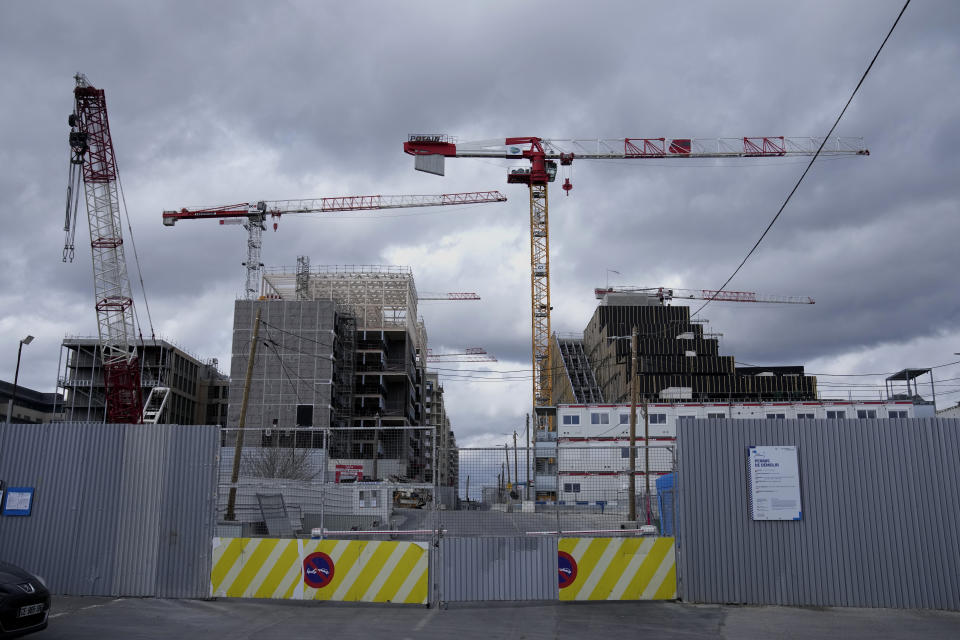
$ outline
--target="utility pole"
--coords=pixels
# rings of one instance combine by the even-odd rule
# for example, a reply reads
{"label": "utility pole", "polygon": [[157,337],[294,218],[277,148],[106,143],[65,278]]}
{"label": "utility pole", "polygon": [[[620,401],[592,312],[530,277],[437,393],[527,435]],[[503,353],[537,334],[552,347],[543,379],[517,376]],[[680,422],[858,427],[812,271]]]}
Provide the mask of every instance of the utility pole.
{"label": "utility pole", "polygon": [[506,470],[506,484],[504,488],[511,487],[510,469],[509,458],[509,445],[505,442],[505,448]]}
{"label": "utility pole", "polygon": [[530,464],[530,416],[528,412],[526,416],[526,483],[525,498],[528,502],[530,499],[530,477],[531,473]]}
{"label": "utility pole", "polygon": [[258,339],[262,310],[262,306],[257,309],[253,330],[243,393],[237,433],[235,443],[233,463],[231,477],[231,487],[229,493],[226,515],[225,519],[229,521],[235,520],[235,506],[237,487],[244,436],[245,419],[248,406],[249,395]]}
{"label": "utility pole", "polygon": [[514,453],[514,478],[515,484],[519,484],[518,461],[517,438],[517,433],[515,429],[513,433]]}
{"label": "utility pole", "polygon": [[628,489],[629,495],[628,520],[632,522],[636,521],[636,498],[635,494],[636,488],[635,476],[636,470],[636,424],[637,418],[636,414],[637,398],[638,342],[638,329],[634,326],[631,342],[631,354],[632,358],[630,387],[631,401],[631,407],[629,427],[629,476]]}
{"label": "utility pole", "polygon": [[647,520],[646,524],[651,525],[650,484],[650,460],[649,419],[647,397],[645,393],[642,402],[644,421],[645,455],[645,464],[644,468],[645,478],[646,504],[646,510]]}

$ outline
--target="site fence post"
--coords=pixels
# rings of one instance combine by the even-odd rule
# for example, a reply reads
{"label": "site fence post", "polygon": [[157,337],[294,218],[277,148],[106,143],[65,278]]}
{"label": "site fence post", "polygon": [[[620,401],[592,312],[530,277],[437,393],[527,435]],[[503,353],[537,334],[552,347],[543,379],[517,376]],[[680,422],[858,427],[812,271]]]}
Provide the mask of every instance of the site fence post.
{"label": "site fence post", "polygon": [[326,499],[326,480],[327,470],[329,463],[330,428],[326,427],[323,431],[323,449],[321,475],[321,493],[320,516],[320,541],[325,540],[325,521]]}
{"label": "site fence post", "polygon": [[[559,445],[559,438],[555,437],[555,444],[554,448],[555,452],[555,495],[554,504],[556,515],[556,524],[557,526],[556,533],[558,541],[562,531],[561,525],[560,506],[561,484],[560,473],[559,471],[561,464],[560,458],[562,449]],[[557,432],[554,432],[556,436]]]}
{"label": "site fence post", "polygon": [[677,506],[679,499],[679,459],[676,441],[675,440],[671,448],[673,481],[672,486],[672,496],[671,507],[673,514],[673,523],[674,553],[676,570],[677,598],[683,599],[683,590],[682,579],[683,573],[681,565],[682,561],[681,540],[680,526],[677,517]]}

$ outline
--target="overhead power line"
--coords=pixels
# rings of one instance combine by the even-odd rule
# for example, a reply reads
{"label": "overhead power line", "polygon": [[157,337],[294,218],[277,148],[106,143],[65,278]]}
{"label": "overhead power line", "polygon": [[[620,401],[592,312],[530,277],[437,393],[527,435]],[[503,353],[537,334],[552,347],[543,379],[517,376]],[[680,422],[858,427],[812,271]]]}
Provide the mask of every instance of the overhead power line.
{"label": "overhead power line", "polygon": [[739,272],[757,249],[781,215],[820,154],[826,142],[833,133],[863,83],[900,20],[911,0],[907,0],[880,46],[847,101],[830,130],[824,138],[816,152],[811,158],[805,169],[777,212],[753,246],[746,255],[738,266],[719,289],[714,297],[704,302],[691,317],[695,316],[713,301],[720,294]]}

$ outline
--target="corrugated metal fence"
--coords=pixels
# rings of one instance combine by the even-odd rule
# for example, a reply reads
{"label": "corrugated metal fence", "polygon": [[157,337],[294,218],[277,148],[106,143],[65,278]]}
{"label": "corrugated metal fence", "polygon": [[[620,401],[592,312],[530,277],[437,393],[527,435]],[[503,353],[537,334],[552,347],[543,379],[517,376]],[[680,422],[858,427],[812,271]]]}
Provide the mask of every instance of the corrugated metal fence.
{"label": "corrugated metal fence", "polygon": [[109,425],[85,423],[36,424],[0,424],[0,478],[7,487],[35,487],[33,513],[27,517],[0,516],[0,557],[43,575],[54,593],[78,595],[110,595],[176,597],[204,597],[208,595],[216,492],[216,461],[220,443],[218,427],[163,425]]}
{"label": "corrugated metal fence", "polygon": [[435,566],[438,573],[439,600],[446,602],[478,601],[556,600],[558,596],[557,567],[557,538],[535,537],[509,537],[479,538],[444,538],[440,541],[438,561]]}
{"label": "corrugated metal fence", "polygon": [[[831,606],[960,609],[960,419],[914,419],[900,420],[698,420],[678,424],[679,489],[678,512],[680,533],[678,556],[681,598],[696,602]],[[762,445],[793,445],[798,448],[802,513],[800,521],[753,521],[748,510],[747,447]]]}

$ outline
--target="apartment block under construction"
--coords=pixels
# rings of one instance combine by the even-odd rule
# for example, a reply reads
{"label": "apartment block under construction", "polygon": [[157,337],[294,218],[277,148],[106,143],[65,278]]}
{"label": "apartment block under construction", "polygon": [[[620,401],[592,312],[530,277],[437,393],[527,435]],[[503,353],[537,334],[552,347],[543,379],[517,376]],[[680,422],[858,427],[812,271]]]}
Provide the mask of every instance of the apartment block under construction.
{"label": "apartment block under construction", "polygon": [[632,372],[631,339],[634,329],[638,331],[638,395],[648,401],[692,400],[707,401],[802,401],[817,399],[816,377],[804,375],[803,366],[783,366],[756,368],[735,367],[734,356],[720,355],[716,338],[705,336],[702,324],[691,322],[689,306],[666,306],[661,298],[643,293],[611,293],[603,296],[582,336],[555,336],[553,340],[553,404],[576,403],[621,403],[630,401],[630,383]]}
{"label": "apartment block under construction", "polygon": [[432,480],[434,472],[433,439],[425,406],[425,360],[427,337],[424,324],[417,314],[417,292],[410,268],[389,266],[322,266],[311,269],[308,260],[301,258],[296,269],[265,268],[261,299],[236,301],[231,374],[230,424],[238,424],[256,313],[261,314],[258,342],[251,377],[245,426],[263,428],[262,445],[322,447],[321,435],[302,431],[295,437],[292,430],[298,427],[333,427],[328,444],[331,459],[353,460],[392,459],[401,465],[382,465],[396,475],[419,481]]}
{"label": "apartment block under construction", "polygon": [[[138,341],[142,399],[146,399],[153,387],[160,386],[170,388],[163,419],[165,423],[187,425],[225,425],[227,416],[228,378],[219,371],[217,359],[204,360],[167,340],[158,338]],[[106,394],[100,338],[67,336],[62,342],[56,389],[63,394],[62,413],[65,420],[80,422],[104,422],[106,414]]]}

